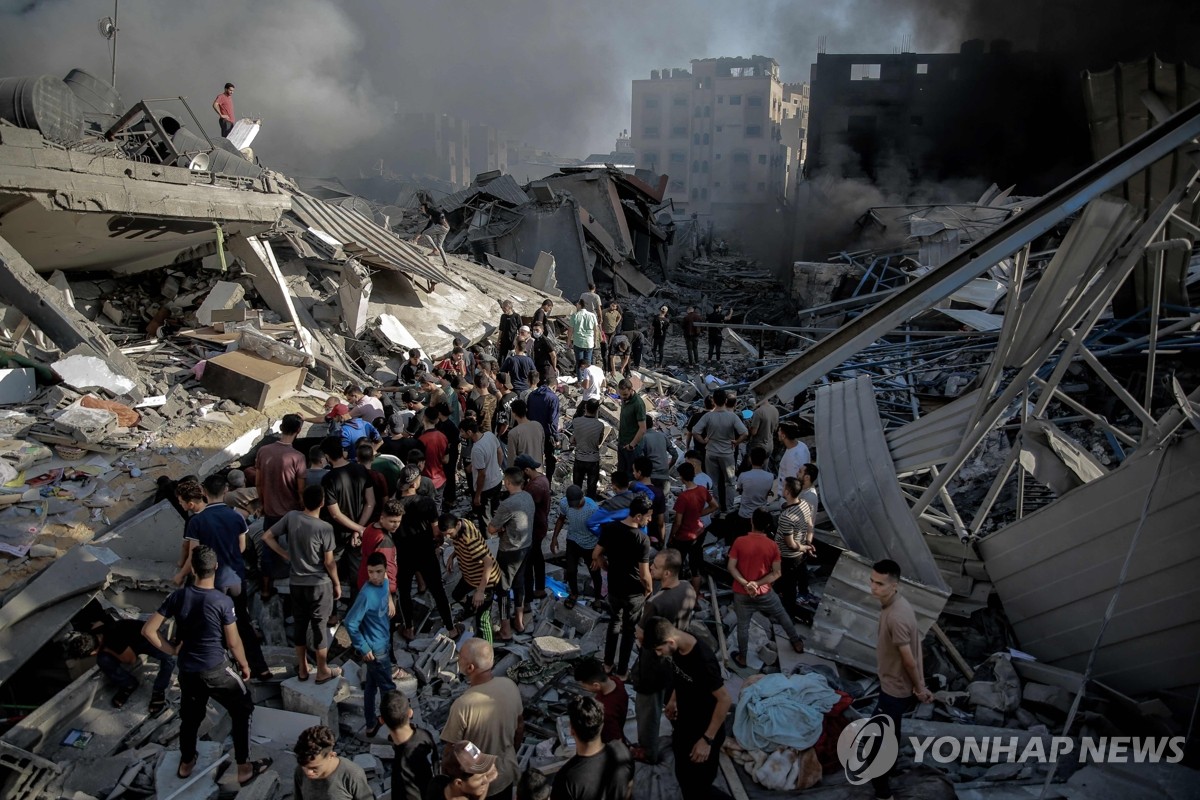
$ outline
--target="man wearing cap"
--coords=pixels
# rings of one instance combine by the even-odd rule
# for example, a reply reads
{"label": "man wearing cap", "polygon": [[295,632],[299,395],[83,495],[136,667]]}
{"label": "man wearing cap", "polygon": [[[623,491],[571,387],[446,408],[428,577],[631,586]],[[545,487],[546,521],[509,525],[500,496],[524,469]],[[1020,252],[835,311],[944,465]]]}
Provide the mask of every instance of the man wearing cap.
{"label": "man wearing cap", "polygon": [[451,705],[447,721],[441,733],[441,739],[445,744],[443,755],[443,769],[457,761],[455,754],[458,743],[465,739],[478,744],[481,750],[495,754],[497,775],[486,796],[495,800],[511,798],[519,773],[516,753],[524,735],[523,700],[515,683],[506,677],[493,676],[494,652],[492,645],[478,638],[471,638],[464,643],[458,654],[458,669],[467,679],[468,689]]}
{"label": "man wearing cap", "polygon": [[545,589],[545,564],[543,546],[549,528],[548,521],[551,502],[551,489],[548,477],[538,470],[541,465],[534,459],[526,454],[517,458],[515,465],[523,470],[527,479],[525,490],[534,499],[533,538],[525,569],[525,577],[526,597],[544,598],[546,594]]}
{"label": "man wearing cap", "polygon": [[571,735],[575,740],[575,755],[559,770],[554,781],[551,800],[629,800],[633,793],[634,764],[628,747],[619,739],[603,743],[601,735],[605,718],[604,708],[594,697],[573,696],[568,703],[567,710]]}
{"label": "man wearing cap", "polygon": [[674,770],[683,800],[706,800],[712,797],[719,764],[718,759],[725,736],[725,720],[733,701],[724,685],[719,662],[711,648],[702,640],[675,627],[670,620],[660,617],[649,619],[643,631],[643,647],[655,651],[658,656],[673,659],[676,676],[665,710],[666,716],[673,723],[672,746],[675,764]]}
{"label": "man wearing cap", "polygon": [[527,403],[529,419],[541,425],[544,433],[543,452],[547,475],[553,475],[557,461],[555,453],[561,425],[561,409],[559,397],[550,384],[551,374],[548,372],[543,375],[543,382],[528,396]]}
{"label": "man wearing cap", "polygon": [[[482,753],[478,746],[467,740],[462,740],[451,745],[442,763],[443,774],[434,777],[425,796],[425,800],[483,800],[491,796],[492,786],[498,777],[497,756]],[[495,797],[512,796],[511,786],[506,793],[498,793]]]}
{"label": "man wearing cap", "polygon": [[520,344],[523,350],[528,353],[532,346],[532,328],[528,325],[521,325],[518,330],[514,345]]}
{"label": "man wearing cap", "polygon": [[655,368],[662,368],[664,361],[665,340],[670,328],[669,307],[663,304],[659,309],[659,313],[651,320],[652,350]]}
{"label": "man wearing cap", "polygon": [[514,311],[512,300],[507,299],[501,302],[502,313],[498,325],[499,345],[497,349],[497,356],[502,362],[512,349],[522,323],[521,316]]}

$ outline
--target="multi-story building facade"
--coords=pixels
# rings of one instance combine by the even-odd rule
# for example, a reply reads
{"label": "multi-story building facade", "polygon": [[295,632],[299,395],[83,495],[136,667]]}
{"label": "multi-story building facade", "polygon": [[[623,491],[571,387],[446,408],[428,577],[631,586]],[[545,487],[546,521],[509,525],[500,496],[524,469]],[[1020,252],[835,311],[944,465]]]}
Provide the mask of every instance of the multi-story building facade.
{"label": "multi-story building facade", "polygon": [[784,83],[783,100],[783,119],[781,123],[782,141],[786,149],[785,195],[790,197],[801,176],[807,152],[807,132],[809,121],[810,84],[806,83]]}
{"label": "multi-story building facade", "polygon": [[669,175],[668,191],[677,210],[717,215],[740,214],[755,207],[772,206],[780,202],[786,189],[787,155],[780,128],[784,117],[784,92],[776,60],[756,55],[748,58],[717,58],[693,60],[690,69],[653,70],[650,79],[633,81],[631,143],[638,156],[638,167]]}

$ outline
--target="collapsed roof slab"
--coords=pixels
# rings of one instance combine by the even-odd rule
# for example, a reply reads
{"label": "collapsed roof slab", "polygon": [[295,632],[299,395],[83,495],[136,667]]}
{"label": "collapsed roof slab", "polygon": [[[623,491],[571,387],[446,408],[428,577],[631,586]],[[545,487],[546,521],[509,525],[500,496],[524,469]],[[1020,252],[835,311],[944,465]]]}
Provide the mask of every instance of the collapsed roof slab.
{"label": "collapsed roof slab", "polygon": [[581,208],[573,197],[566,197],[560,205],[552,207],[536,204],[527,205],[519,211],[523,216],[522,223],[513,230],[493,240],[497,255],[510,261],[532,268],[543,251],[550,253],[555,257],[557,282],[566,298],[576,298],[586,290],[591,278],[591,262],[580,219]]}
{"label": "collapsed roof slab", "polygon": [[48,147],[44,141],[32,142],[14,137],[7,129],[0,131],[0,216],[7,239],[39,271],[150,266],[169,264],[178,253],[214,239],[217,222],[227,234],[253,235],[270,229],[291,205],[290,196],[278,189],[270,178],[254,182],[255,189],[199,182],[205,178],[186,169],[142,163],[105,155]]}
{"label": "collapsed roof slab", "polygon": [[556,190],[570,193],[581,207],[581,214],[585,208],[615,242],[617,252],[622,255],[631,254],[633,247],[632,236],[616,186],[607,170],[592,170],[587,172],[550,176],[544,181]]}
{"label": "collapsed roof slab", "polygon": [[935,304],[1049,230],[1125,180],[1178,149],[1188,146],[1200,133],[1200,102],[1196,102],[1032,203],[1023,213],[1016,215],[949,261],[897,290],[871,309],[838,329],[805,352],[756,381],[751,388],[760,397],[793,397],[827,372],[903,322]]}
{"label": "collapsed roof slab", "polygon": [[82,347],[87,355],[93,355],[107,362],[115,371],[140,383],[140,370],[99,327],[63,301],[62,293],[43,279],[24,258],[4,237],[0,236],[0,294],[6,302],[16,308],[66,353]]}

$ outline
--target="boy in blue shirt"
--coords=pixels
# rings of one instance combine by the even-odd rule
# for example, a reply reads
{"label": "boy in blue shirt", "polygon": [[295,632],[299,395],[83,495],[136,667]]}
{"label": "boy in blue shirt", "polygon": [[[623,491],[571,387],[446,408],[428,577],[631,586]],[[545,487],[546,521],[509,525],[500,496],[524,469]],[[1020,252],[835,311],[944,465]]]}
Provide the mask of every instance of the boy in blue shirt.
{"label": "boy in blue shirt", "polygon": [[387,563],[384,553],[376,551],[367,558],[367,582],[360,591],[345,621],[353,645],[362,655],[367,667],[364,708],[367,725],[365,733],[370,740],[378,733],[381,723],[376,713],[376,693],[382,695],[396,689],[392,676],[390,629],[390,618],[395,614],[387,579]]}

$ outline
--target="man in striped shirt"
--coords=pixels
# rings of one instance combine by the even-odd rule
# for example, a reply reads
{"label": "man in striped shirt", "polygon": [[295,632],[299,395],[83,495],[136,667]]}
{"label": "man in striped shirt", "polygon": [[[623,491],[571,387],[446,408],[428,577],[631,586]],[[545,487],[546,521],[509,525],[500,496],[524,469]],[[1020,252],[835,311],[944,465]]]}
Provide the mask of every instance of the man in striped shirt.
{"label": "man in striped shirt", "polygon": [[806,463],[800,468],[799,477],[790,477],[783,480],[783,493],[784,503],[779,516],[775,537],[782,556],[781,563],[782,573],[776,587],[786,610],[794,619],[798,613],[797,592],[807,600],[809,594],[808,573],[804,563],[806,558],[815,553],[814,539],[818,497],[814,484],[819,471],[815,464]]}
{"label": "man in striped shirt", "polygon": [[469,520],[461,520],[452,513],[443,513],[438,521],[438,528],[441,535],[449,538],[453,546],[453,553],[446,559],[448,572],[453,561],[457,560],[462,577],[451,593],[452,598],[474,614],[475,634],[492,643],[493,636],[490,612],[493,593],[501,578],[498,566],[478,528]]}

